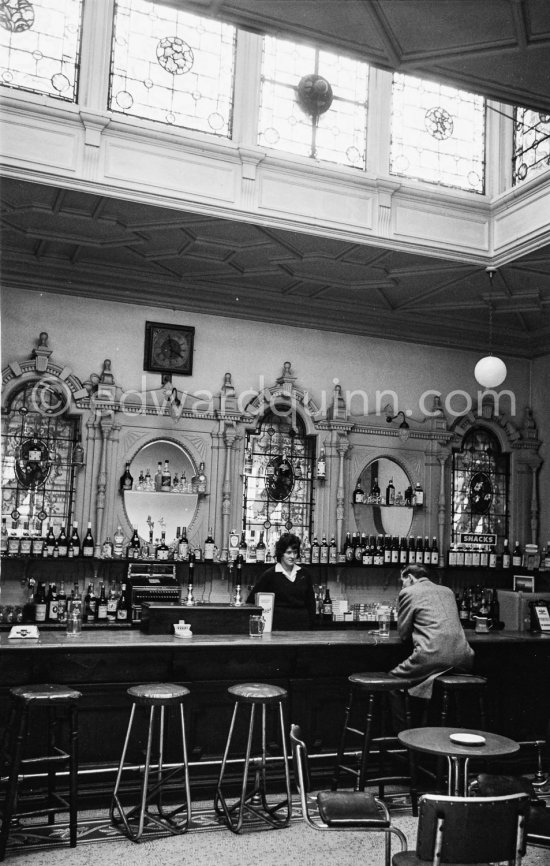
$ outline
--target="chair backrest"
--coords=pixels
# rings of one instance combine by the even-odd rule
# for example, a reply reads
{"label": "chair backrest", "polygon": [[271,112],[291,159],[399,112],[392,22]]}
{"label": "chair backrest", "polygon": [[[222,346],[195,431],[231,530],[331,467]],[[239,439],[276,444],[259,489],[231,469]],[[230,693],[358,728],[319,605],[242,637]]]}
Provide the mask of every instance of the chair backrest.
{"label": "chair backrest", "polygon": [[423,795],[419,802],[419,818],[416,853],[420,859],[442,864],[451,863],[486,863],[509,861],[519,866],[525,850],[526,819],[529,813],[529,796],[523,792],[499,797],[459,797],[431,795]]}
{"label": "chair backrest", "polygon": [[295,779],[299,792],[304,798],[311,788],[308,760],[307,748],[301,737],[301,730],[298,725],[292,724],[290,732],[290,739],[293,761]]}

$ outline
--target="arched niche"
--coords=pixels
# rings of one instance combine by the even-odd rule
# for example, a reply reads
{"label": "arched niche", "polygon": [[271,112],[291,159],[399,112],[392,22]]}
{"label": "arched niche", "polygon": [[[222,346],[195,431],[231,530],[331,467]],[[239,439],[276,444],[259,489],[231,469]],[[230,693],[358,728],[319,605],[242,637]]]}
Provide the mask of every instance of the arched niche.
{"label": "arched niche", "polygon": [[[133,478],[132,490],[123,490],[124,509],[129,524],[137,527],[140,537],[145,540],[149,538],[151,528],[155,539],[161,537],[161,532],[165,530],[167,543],[175,538],[177,527],[190,527],[196,517],[199,497],[193,485],[193,479],[197,471],[193,461],[186,449],[178,443],[167,439],[155,439],[142,446],[135,454],[130,462],[130,472]],[[159,462],[163,468],[167,459],[171,478],[171,492],[155,490],[155,476]]]}
{"label": "arched niche", "polygon": [[[393,458],[382,456],[371,461],[364,467],[358,480],[358,486],[364,491],[364,502],[353,504],[356,523],[359,531],[368,535],[408,536],[413,521],[412,490],[411,479],[402,465]],[[388,504],[387,491],[391,481],[394,488],[394,497],[392,503]]]}

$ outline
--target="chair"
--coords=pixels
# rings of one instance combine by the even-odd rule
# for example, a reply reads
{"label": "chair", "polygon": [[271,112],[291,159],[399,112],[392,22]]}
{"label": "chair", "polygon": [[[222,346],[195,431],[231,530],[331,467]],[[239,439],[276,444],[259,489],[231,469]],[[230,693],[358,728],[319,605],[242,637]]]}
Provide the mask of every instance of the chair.
{"label": "chair", "polygon": [[527,844],[541,847],[550,848],[550,810],[547,806],[545,800],[538,796],[531,780],[525,777],[516,777],[512,776],[482,773],[470,784],[470,791],[481,796],[500,796],[518,793],[525,793],[529,796],[530,802],[529,818],[527,828]]}
{"label": "chair", "polygon": [[[299,726],[292,724],[290,736],[295,778],[300,797],[303,818],[311,827],[317,830],[364,830],[368,832],[379,832],[385,834],[385,865],[390,866],[391,852],[391,834],[396,835],[400,842],[402,851],[406,851],[407,843],[403,832],[392,825],[387,807],[380,799],[364,791],[322,791],[314,795],[310,793],[310,780],[307,751],[305,744],[302,740]],[[318,812],[318,816],[310,814],[310,806]]]}
{"label": "chair", "polygon": [[480,866],[503,862],[520,866],[525,851],[526,837],[526,824],[529,813],[529,796],[523,792],[502,797],[456,797],[426,794],[420,797],[416,850],[396,853],[392,859],[392,866],[442,866],[446,864],[474,864]]}
{"label": "chair", "polygon": [[[10,690],[11,710],[2,745],[2,758],[0,769],[6,767],[8,780],[5,800],[2,809],[2,827],[0,833],[0,861],[4,860],[10,829],[16,826],[19,819],[47,815],[49,825],[54,824],[56,812],[69,811],[69,846],[77,847],[77,807],[78,739],[78,704],[82,696],[80,692],[68,687],[55,684],[16,686]],[[23,810],[18,804],[20,793],[20,781],[31,767],[36,770],[42,765],[47,771],[47,793],[45,805],[39,808]],[[27,736],[34,720],[36,732],[42,729],[46,738],[45,755],[24,757]],[[61,771],[68,766],[68,797],[63,796],[57,792],[57,770]],[[60,748],[60,722],[67,727],[67,744],[65,749]]]}

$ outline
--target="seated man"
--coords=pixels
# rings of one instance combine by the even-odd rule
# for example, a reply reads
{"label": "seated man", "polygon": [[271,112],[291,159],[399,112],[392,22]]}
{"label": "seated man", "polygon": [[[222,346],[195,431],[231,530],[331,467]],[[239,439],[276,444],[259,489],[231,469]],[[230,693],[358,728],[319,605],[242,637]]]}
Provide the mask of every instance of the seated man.
{"label": "seated man", "polygon": [[[431,698],[434,680],[438,675],[451,670],[463,673],[471,671],[473,665],[474,653],[467,641],[459,617],[454,592],[449,588],[431,581],[425,566],[412,564],[404,567],[401,574],[402,588],[398,597],[397,623],[398,633],[402,640],[412,639],[413,651],[406,659],[389,672],[397,678],[402,677],[415,679],[419,682],[409,691],[409,695],[422,701],[421,708],[425,706],[424,702]],[[402,691],[396,690],[392,695],[392,710],[394,726],[397,733],[406,727],[403,711]]]}

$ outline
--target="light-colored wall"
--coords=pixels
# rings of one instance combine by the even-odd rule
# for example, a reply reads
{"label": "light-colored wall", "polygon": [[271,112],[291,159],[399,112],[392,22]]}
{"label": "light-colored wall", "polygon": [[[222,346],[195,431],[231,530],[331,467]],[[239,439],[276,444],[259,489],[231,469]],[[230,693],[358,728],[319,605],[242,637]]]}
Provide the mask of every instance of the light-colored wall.
{"label": "light-colored wall", "polygon": [[[120,303],[104,302],[54,294],[5,289],[2,296],[2,368],[12,359],[21,360],[29,356],[40,331],[48,332],[53,362],[69,365],[78,378],[85,381],[91,373],[101,373],[103,359],[110,358],[116,382],[125,389],[155,388],[160,387],[160,375],[143,372],[144,326],[146,320],[191,325],[196,328],[193,376],[173,377],[178,390],[219,392],[225,372],[230,371],[238,394],[248,389],[255,393],[264,385],[271,386],[281,374],[283,363],[289,361],[300,386],[308,389],[315,402],[331,401],[335,380],[339,381],[344,392],[361,392],[352,398],[352,408],[358,415],[366,393],[369,414],[376,411],[376,392],[395,391],[401,409],[412,411],[412,419],[422,420],[421,397],[430,389],[441,392],[444,398],[456,391],[465,391],[475,399],[478,388],[472,373],[480,353],[419,345],[331,332],[240,321],[236,302],[234,319]],[[519,359],[507,359],[508,375],[505,385],[517,398],[516,420],[520,423],[529,393],[529,363]],[[452,409],[462,413],[465,400],[458,395],[451,400]],[[512,403],[505,399],[502,406],[507,410]],[[292,306],[289,302],[289,324],[292,319]],[[385,395],[380,401],[383,407],[389,398]]]}

